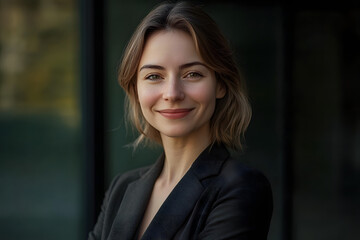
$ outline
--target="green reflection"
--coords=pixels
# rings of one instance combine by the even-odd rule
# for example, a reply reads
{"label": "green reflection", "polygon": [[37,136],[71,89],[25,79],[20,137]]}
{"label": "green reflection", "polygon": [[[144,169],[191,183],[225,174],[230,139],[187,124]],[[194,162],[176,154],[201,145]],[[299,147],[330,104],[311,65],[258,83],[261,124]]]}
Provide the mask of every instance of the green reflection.
{"label": "green reflection", "polygon": [[78,239],[81,231],[81,158],[79,92],[78,53],[78,35],[77,2],[72,0],[49,0],[45,1],[35,0],[30,1],[24,0],[12,1],[0,0],[0,149],[0,239]]}

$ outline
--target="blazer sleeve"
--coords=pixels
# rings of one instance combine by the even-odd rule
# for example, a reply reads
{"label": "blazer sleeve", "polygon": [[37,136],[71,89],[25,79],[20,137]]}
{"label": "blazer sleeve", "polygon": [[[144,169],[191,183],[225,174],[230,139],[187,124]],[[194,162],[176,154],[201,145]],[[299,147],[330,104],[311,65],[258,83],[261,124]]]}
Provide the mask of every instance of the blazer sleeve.
{"label": "blazer sleeve", "polygon": [[251,240],[263,240],[267,239],[268,230],[272,214],[273,206],[271,187],[266,177],[256,170],[247,170],[236,177],[231,177],[235,174],[230,173],[226,175],[225,180],[221,182],[219,189],[217,198],[208,217],[204,227],[199,236],[199,239],[206,240],[211,240],[215,239],[219,240],[224,239]]}
{"label": "blazer sleeve", "polygon": [[112,181],[107,191],[106,191],[104,199],[102,204],[100,213],[97,219],[97,221],[93,229],[88,235],[88,240],[100,240],[102,236],[104,227],[105,215],[106,214],[110,198],[112,192],[115,184],[118,180],[120,176],[121,175],[117,175]]}

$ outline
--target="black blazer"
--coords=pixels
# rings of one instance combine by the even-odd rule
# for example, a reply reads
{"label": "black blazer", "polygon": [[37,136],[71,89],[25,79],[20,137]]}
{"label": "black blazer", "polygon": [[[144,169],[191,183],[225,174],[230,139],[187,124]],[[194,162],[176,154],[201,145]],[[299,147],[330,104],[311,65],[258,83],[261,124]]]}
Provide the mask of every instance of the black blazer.
{"label": "black blazer", "polygon": [[[262,173],[247,167],[231,157],[224,146],[214,146],[203,151],[193,164],[189,170],[175,187],[158,211],[143,236],[142,240],[180,239],[185,240],[197,239],[218,240],[223,239],[256,240],[266,240],[272,213],[272,196],[270,184]],[[154,165],[136,170],[117,176],[112,182],[106,194],[101,211],[93,231],[89,233],[89,240],[125,240],[136,239],[139,226],[141,222],[151,194],[153,186],[162,169],[164,159],[162,155]]]}

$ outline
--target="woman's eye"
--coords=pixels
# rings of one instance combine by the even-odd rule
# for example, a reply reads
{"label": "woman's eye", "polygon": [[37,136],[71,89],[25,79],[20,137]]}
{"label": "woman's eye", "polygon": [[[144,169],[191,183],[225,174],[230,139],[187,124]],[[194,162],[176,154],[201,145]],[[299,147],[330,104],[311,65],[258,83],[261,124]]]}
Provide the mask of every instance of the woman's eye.
{"label": "woman's eye", "polygon": [[204,76],[199,73],[195,72],[191,72],[189,73],[185,76],[186,78],[195,79],[202,77],[202,76]]}
{"label": "woman's eye", "polygon": [[155,74],[152,74],[146,77],[146,79],[153,81],[155,81],[161,79],[161,77],[160,76]]}

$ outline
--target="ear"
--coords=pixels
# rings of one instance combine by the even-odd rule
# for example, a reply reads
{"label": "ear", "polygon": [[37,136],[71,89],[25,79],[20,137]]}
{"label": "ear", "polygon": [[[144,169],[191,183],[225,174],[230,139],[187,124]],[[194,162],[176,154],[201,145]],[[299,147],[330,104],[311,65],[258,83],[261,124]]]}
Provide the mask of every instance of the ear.
{"label": "ear", "polygon": [[217,80],[216,89],[216,98],[219,99],[223,98],[224,97],[226,93],[226,89],[223,83],[222,83],[218,81]]}

